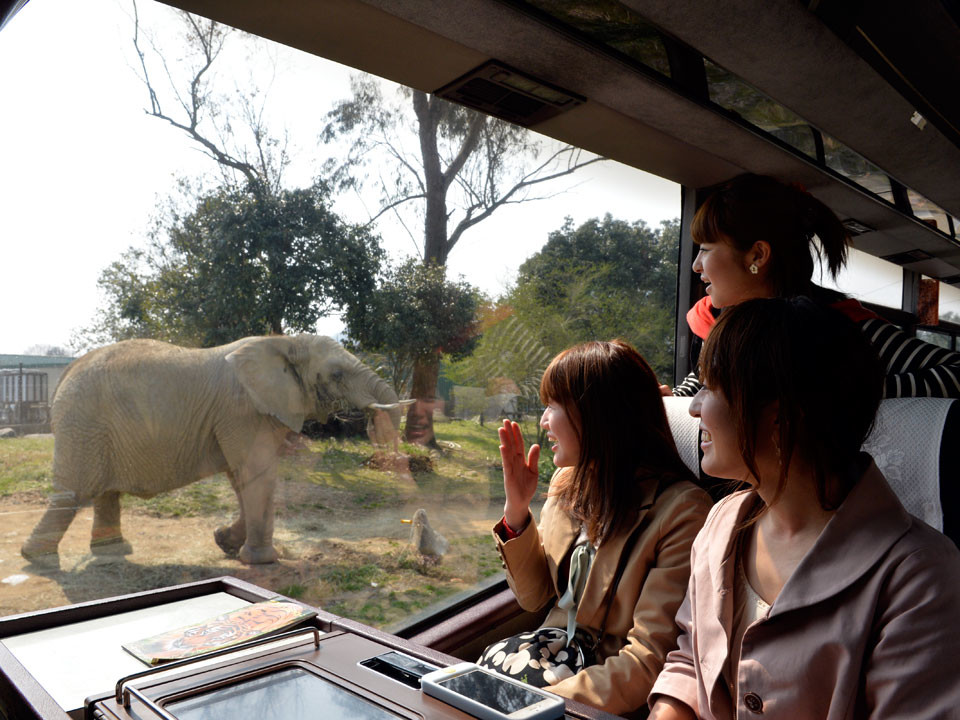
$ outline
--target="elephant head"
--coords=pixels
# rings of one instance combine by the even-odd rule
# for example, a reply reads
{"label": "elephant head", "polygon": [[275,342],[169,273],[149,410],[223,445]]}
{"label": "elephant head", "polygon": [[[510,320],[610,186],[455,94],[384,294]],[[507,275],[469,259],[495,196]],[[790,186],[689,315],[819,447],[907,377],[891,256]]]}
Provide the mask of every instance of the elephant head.
{"label": "elephant head", "polygon": [[292,337],[278,336],[251,338],[224,358],[235,368],[237,379],[249,394],[257,411],[275,417],[293,431],[300,432],[306,418],[315,418],[325,421],[337,408],[345,405],[374,412],[387,411],[395,430],[399,425],[401,403],[392,387],[334,340],[328,337],[304,334]]}

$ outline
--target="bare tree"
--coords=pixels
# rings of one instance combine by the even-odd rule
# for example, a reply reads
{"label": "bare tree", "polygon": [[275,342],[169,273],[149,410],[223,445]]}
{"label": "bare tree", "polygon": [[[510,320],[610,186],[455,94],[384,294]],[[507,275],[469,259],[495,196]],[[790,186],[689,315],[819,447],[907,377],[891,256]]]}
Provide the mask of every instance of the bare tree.
{"label": "bare tree", "polygon": [[[501,207],[550,197],[545,185],[583,167],[603,160],[571,146],[551,146],[525,129],[408,88],[401,88],[395,103],[385,97],[380,83],[373,78],[356,76],[352,80],[352,97],[340,102],[329,114],[329,122],[323,137],[328,141],[345,136],[353,141],[348,156],[335,175],[344,187],[358,188],[365,179],[357,172],[361,167],[377,168],[373,175],[381,193],[381,206],[370,222],[392,212],[404,226],[425,265],[443,265],[466,231],[488,218]],[[440,348],[424,348],[414,367],[412,395],[420,404],[408,414],[407,438],[423,438],[433,442],[432,412],[439,370]],[[417,223],[423,226],[418,240],[406,210],[412,207]]]}
{"label": "bare tree", "polygon": [[36,356],[59,357],[69,357],[69,352],[66,348],[59,346],[54,346],[46,344],[35,344],[26,349],[24,354]]}
{"label": "bare tree", "polygon": [[133,0],[133,45],[139,61],[137,71],[148,92],[149,106],[145,112],[186,133],[219,168],[225,184],[234,186],[243,183],[274,196],[280,192],[284,170],[289,165],[288,138],[285,132],[281,138],[271,134],[265,119],[267,93],[260,90],[255,82],[251,82],[229,94],[219,91],[216,79],[217,63],[231,38],[241,31],[183,11],[176,11],[181,20],[182,42],[185,54],[174,63],[168,59],[175,54],[168,48],[164,49],[156,39],[142,27],[137,1]]}

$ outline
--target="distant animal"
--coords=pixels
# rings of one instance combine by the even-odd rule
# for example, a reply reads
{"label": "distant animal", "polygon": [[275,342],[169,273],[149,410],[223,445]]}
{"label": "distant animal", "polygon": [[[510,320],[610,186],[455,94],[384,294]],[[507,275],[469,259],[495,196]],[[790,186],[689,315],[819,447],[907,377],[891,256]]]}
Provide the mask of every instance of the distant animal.
{"label": "distant animal", "polygon": [[238,497],[240,512],[234,523],[214,530],[215,541],[225,553],[247,563],[270,563],[279,557],[272,543],[278,456],[288,450],[307,417],[325,419],[340,405],[369,409],[375,415],[389,414],[395,433],[401,416],[398,400],[393,388],[331,338],[312,335],[249,337],[221,347],[190,349],[150,340],[129,340],[94,350],[70,364],[55,391],[51,412],[54,435],[53,489],[47,510],[20,551],[32,562],[55,557],[60,541],[81,504],[93,500],[94,512],[91,550],[96,553],[128,553],[133,551],[120,532],[120,493],[149,497],[224,471]]}
{"label": "distant animal", "polygon": [[412,520],[411,542],[423,560],[427,562],[439,562],[440,558],[449,550],[449,542],[445,537],[431,527],[428,521],[426,511],[421,508],[416,511]]}

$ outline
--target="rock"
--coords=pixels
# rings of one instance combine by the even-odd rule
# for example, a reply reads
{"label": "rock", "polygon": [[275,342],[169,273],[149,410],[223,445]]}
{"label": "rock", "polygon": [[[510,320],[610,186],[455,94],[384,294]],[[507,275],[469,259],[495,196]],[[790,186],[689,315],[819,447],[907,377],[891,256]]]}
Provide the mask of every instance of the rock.
{"label": "rock", "polygon": [[11,438],[16,437],[16,433],[13,428],[7,427],[3,427],[5,428],[0,428],[0,438]]}

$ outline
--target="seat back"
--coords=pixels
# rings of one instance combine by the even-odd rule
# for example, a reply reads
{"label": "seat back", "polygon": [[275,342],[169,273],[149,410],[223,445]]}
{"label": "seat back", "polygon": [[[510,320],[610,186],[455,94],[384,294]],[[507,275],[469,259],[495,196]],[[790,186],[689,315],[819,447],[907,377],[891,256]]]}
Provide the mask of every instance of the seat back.
{"label": "seat back", "polygon": [[699,420],[689,415],[689,408],[692,398],[686,397],[667,396],[663,399],[667,417],[680,457],[695,476],[699,473]]}
{"label": "seat back", "polygon": [[[944,533],[960,546],[960,401],[940,398],[900,398],[882,400],[874,429],[862,448],[874,458],[879,468],[908,511]],[[681,457],[695,474],[699,474],[699,444],[698,421],[687,413],[691,398],[667,397],[664,401],[668,419]]]}
{"label": "seat back", "polygon": [[960,442],[960,411],[956,400],[937,398],[900,398],[882,400],[873,431],[862,448],[870,454],[908,511],[958,542],[957,521],[958,506],[956,484],[960,476],[960,466],[957,461],[957,447]]}

